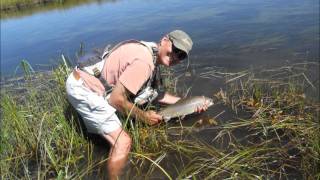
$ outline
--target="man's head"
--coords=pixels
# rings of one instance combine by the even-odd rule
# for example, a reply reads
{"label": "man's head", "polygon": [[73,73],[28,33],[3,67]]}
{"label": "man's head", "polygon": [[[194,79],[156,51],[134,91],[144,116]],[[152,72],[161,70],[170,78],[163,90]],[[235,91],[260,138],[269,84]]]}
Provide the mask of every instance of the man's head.
{"label": "man's head", "polygon": [[167,66],[173,65],[178,63],[182,60],[187,58],[192,47],[193,43],[189,35],[184,32],[185,31],[178,30],[174,30],[168,34],[163,37],[160,41],[159,48],[159,63],[164,65]]}

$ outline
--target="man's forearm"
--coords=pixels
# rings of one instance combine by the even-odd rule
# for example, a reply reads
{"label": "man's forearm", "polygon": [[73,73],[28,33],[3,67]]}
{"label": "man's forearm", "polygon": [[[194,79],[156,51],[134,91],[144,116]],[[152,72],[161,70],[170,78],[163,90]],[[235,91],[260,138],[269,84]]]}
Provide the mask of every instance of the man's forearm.
{"label": "man's forearm", "polygon": [[147,120],[147,118],[144,111],[143,111],[138,107],[134,105],[134,104],[129,101],[125,100],[122,104],[120,108],[121,113],[122,113],[135,118],[138,119],[143,120],[145,123]]}
{"label": "man's forearm", "polygon": [[116,109],[122,113],[129,115],[137,119],[139,119],[150,125],[153,125],[158,123],[161,121],[162,117],[163,116],[159,115],[154,111],[148,110],[150,111],[143,111],[138,107],[134,104],[129,101],[127,95],[131,92],[128,92],[124,86],[119,82],[118,82],[111,93],[109,100],[108,98],[108,103]]}
{"label": "man's forearm", "polygon": [[139,119],[146,120],[146,116],[144,112],[139,108],[129,101],[128,100],[127,95],[128,93],[124,86],[119,82],[118,82],[114,88],[112,92],[108,101],[110,105],[111,105],[120,112],[126,115],[129,115]]}

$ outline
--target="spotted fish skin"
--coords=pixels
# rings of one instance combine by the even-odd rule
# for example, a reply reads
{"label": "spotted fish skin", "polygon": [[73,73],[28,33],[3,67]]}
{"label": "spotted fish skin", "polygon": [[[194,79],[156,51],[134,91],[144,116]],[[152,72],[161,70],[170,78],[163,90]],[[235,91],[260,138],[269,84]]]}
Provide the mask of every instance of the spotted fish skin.
{"label": "spotted fish skin", "polygon": [[191,97],[179,100],[177,103],[170,105],[163,109],[158,112],[158,114],[162,116],[165,122],[168,122],[170,119],[178,117],[182,117],[193,113],[196,111],[197,107],[201,106],[206,103],[208,107],[212,106],[214,104],[213,99],[208,97],[202,96],[194,96],[192,97]]}

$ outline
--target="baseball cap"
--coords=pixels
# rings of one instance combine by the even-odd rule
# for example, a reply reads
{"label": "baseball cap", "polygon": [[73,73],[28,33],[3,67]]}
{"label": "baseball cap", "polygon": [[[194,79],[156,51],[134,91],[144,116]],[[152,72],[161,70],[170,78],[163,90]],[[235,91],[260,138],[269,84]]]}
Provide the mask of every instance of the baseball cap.
{"label": "baseball cap", "polygon": [[183,31],[181,30],[174,30],[168,34],[169,39],[170,39],[175,47],[181,50],[187,54],[187,56],[189,55],[189,51],[192,49],[193,43],[189,35]]}

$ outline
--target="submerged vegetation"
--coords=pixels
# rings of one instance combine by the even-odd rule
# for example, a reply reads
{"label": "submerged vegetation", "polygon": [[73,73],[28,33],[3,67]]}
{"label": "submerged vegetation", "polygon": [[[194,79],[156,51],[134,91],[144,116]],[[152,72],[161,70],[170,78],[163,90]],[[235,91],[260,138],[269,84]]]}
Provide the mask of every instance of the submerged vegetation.
{"label": "submerged vegetation", "polygon": [[[159,177],[185,179],[271,179],[294,178],[313,179],[320,178],[319,170],[320,144],[319,112],[320,108],[318,99],[312,97],[319,92],[319,79],[313,80],[308,74],[311,68],[319,67],[319,63],[302,63],[276,69],[257,71],[247,71],[239,73],[228,73],[212,70],[205,73],[206,77],[219,77],[225,79],[225,85],[220,92],[215,94],[224,104],[226,108],[232,109],[237,115],[234,119],[212,124],[204,129],[211,132],[212,137],[207,137],[210,141],[204,141],[195,136],[194,126],[186,127],[181,122],[176,124],[162,124],[150,127],[138,121],[134,122],[127,120],[127,129],[133,139],[133,144],[130,162],[122,178],[127,179]],[[77,115],[67,103],[64,84],[67,76],[70,72],[66,62],[49,74],[37,73],[30,70],[24,60],[22,67],[26,73],[23,83],[17,82],[14,87],[19,88],[15,90],[4,87],[1,92],[1,130],[0,163],[1,179],[42,179],[46,178],[69,179],[80,179],[84,177],[99,177],[105,175],[107,156],[106,151],[101,155],[97,155],[95,149],[100,148],[87,138],[86,133],[80,129]],[[165,83],[174,91],[172,73],[165,71],[169,77]],[[173,136],[171,130],[176,131]],[[213,116],[211,121],[215,121]]]}
{"label": "submerged vegetation", "polygon": [[[272,178],[279,179],[286,178],[311,179],[315,179],[319,178],[320,133],[319,116],[320,109],[319,102],[319,80],[317,75],[313,83],[307,76],[312,69],[318,71],[319,63],[302,63],[270,70],[263,70],[256,72],[226,73],[226,91],[221,98],[239,115],[235,121],[221,125],[219,133],[212,140],[213,144],[227,143],[227,147],[222,150],[205,145],[199,147],[206,147],[206,155],[197,157],[192,160],[188,168],[179,175],[193,175],[198,174],[199,176],[207,179],[221,177],[225,178],[256,179],[268,179]],[[313,93],[306,94],[308,87]],[[213,74],[218,73],[212,71]]]}

